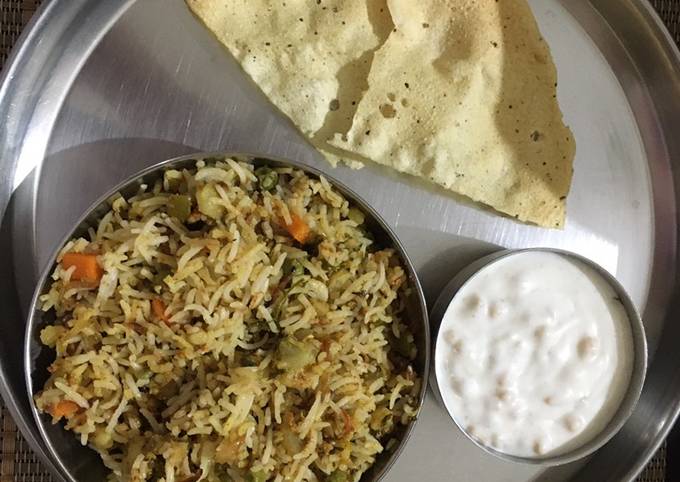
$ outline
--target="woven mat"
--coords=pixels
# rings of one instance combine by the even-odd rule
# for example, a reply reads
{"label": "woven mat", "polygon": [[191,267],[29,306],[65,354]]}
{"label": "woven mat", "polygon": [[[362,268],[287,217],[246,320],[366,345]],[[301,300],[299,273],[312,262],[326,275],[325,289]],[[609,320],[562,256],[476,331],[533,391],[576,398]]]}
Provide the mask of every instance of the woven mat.
{"label": "woven mat", "polygon": [[[38,460],[22,436],[0,399],[0,482],[53,482],[53,479]],[[5,62],[13,45],[24,27],[43,0],[0,0],[0,69]],[[675,40],[680,44],[680,0],[650,0],[664,20]],[[666,445],[665,442],[640,476],[637,482],[665,482],[666,462]]]}

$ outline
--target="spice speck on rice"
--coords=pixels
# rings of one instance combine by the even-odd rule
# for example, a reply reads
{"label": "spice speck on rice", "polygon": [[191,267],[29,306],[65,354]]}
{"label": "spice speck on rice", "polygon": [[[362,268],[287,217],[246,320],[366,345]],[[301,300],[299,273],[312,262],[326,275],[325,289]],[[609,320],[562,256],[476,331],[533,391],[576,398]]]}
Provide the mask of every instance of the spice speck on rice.
{"label": "spice speck on rice", "polygon": [[85,237],[68,241],[59,254],[48,291],[40,297],[41,310],[56,312],[56,323],[42,328],[41,342],[57,351],[49,379],[35,398],[38,408],[99,453],[113,481],[213,482],[236,481],[357,481],[416,414],[421,381],[410,366],[417,350],[403,317],[408,281],[400,257],[393,249],[376,247],[360,213],[322,177],[316,179],[295,168],[260,168],[230,158],[199,162],[191,169],[168,169],[154,185],[142,185],[134,196],[112,198],[110,210]]}

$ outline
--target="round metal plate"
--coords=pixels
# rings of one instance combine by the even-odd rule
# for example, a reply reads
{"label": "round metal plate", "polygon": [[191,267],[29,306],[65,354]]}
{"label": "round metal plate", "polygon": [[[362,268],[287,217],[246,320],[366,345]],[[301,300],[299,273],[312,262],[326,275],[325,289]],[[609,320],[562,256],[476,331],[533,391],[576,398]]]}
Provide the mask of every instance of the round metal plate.
{"label": "round metal plate", "polygon": [[416,266],[430,304],[458,268],[498,247],[515,248],[542,246],[572,250],[595,261],[617,276],[643,314],[650,347],[651,363],[643,395],[634,414],[621,432],[588,461],[549,470],[503,462],[482,452],[452,428],[443,409],[429,395],[413,437],[386,480],[561,480],[576,474],[589,480],[626,480],[640,471],[675,419],[680,401],[680,365],[674,341],[680,334],[680,325],[672,322],[679,308],[673,304],[677,274],[677,202],[674,189],[679,180],[680,138],[674,131],[680,123],[680,56],[649,5],[643,0],[530,0],[541,29],[553,51],[559,74],[559,100],[577,141],[574,184],[568,200],[568,221],[565,231],[544,230],[500,217],[437,189],[373,165],[359,172],[327,165],[282,115],[275,111],[224,50],[190,13],[181,0],[90,2],[86,0],[54,0],[45,6],[18,50],[0,88],[0,146],[0,214],[4,213],[0,239],[1,286],[0,389],[23,431],[38,453],[45,453],[30,416],[21,369],[24,317],[38,275],[60,238],[99,195],[139,169],[170,157],[201,150],[247,151],[298,160],[332,174],[369,201],[399,235]]}

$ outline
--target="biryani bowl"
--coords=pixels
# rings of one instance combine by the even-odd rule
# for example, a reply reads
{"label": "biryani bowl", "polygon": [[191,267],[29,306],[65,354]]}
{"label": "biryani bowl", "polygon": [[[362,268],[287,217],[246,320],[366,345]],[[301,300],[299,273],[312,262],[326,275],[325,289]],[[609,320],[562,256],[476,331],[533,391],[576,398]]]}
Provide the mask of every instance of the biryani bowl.
{"label": "biryani bowl", "polygon": [[[263,167],[282,170],[289,168],[295,171],[302,171],[305,177],[316,183],[326,184],[350,203],[354,212],[373,239],[373,245],[392,252],[397,265],[402,267],[405,278],[399,320],[412,335],[408,342],[415,346],[408,369],[413,371],[412,380],[418,380],[409,396],[412,403],[389,401],[392,409],[404,410],[406,414],[399,414],[404,423],[389,418],[393,423],[391,431],[380,451],[375,452],[375,460],[361,475],[361,481],[380,480],[387,472],[404,447],[412,431],[425,396],[429,367],[430,348],[429,326],[423,293],[413,267],[403,247],[393,232],[370,206],[349,189],[337,181],[330,179],[316,170],[292,161],[266,158],[247,154],[208,153],[180,157],[166,161],[147,169],[118,185],[100,199],[85,213],[52,256],[47,268],[41,277],[33,299],[26,327],[25,363],[26,383],[36,423],[50,453],[59,468],[61,477],[71,481],[104,480],[110,472],[104,465],[95,451],[80,442],[107,444],[110,440],[94,440],[95,434],[90,431],[89,435],[78,434],[80,440],[64,427],[63,423],[53,423],[54,413],[45,413],[45,400],[40,401],[42,410],[37,407],[34,398],[59,368],[50,368],[56,357],[55,349],[46,346],[40,336],[44,327],[54,324],[57,317],[54,309],[44,311],[44,298],[54,281],[53,276],[64,245],[70,239],[90,234],[109,211],[118,193],[125,199],[138,193],[142,185],[151,186],[163,179],[168,170],[178,171],[194,168],[198,161],[207,162],[216,159],[228,158],[256,169]],[[302,407],[306,416],[318,409],[325,399],[317,394]],[[188,440],[201,436],[200,430],[210,430],[202,425],[189,427],[184,423]],[[209,470],[210,455],[201,457],[201,448],[194,456],[202,460],[202,470]],[[229,417],[227,413],[223,418],[215,418],[205,423],[214,425],[229,424]],[[113,415],[117,418],[126,413],[125,407],[118,403]],[[270,419],[287,417],[284,406],[281,413],[265,415]],[[88,421],[84,419],[74,425],[86,433]],[[199,373],[190,383],[199,386],[205,377]],[[121,464],[145,463],[143,459],[117,461]],[[196,404],[213,409],[211,400],[202,400]],[[63,377],[79,376],[77,367]],[[279,366],[280,358],[275,361],[262,363],[276,363],[277,369],[285,369],[285,365]],[[300,440],[302,450],[311,435]],[[126,430],[135,429],[128,419]],[[183,398],[182,394],[177,392],[172,399]],[[378,394],[380,382],[373,385]],[[232,474],[230,480],[236,480],[240,476]],[[198,480],[202,475],[198,472],[193,480]],[[134,399],[135,393],[124,396]],[[160,452],[164,446],[152,449]],[[230,413],[234,414],[234,407],[230,406]],[[253,363],[257,364],[263,360],[257,359]],[[349,426],[356,430],[350,420]],[[184,354],[177,352],[177,358]],[[278,346],[277,355],[282,351]],[[159,316],[164,317],[162,309]],[[159,375],[154,371],[152,377]],[[178,408],[168,407],[170,411]],[[117,457],[115,452],[110,456]],[[405,389],[401,386],[397,391]]]}

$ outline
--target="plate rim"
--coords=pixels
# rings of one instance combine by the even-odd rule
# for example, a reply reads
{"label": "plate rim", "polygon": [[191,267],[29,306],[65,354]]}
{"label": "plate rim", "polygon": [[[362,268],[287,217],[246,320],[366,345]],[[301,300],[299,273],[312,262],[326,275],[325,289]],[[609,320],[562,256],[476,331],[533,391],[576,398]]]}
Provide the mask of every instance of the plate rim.
{"label": "plate rim", "polygon": [[[8,112],[8,105],[13,99],[8,95],[26,77],[25,66],[32,53],[36,52],[44,37],[40,34],[53,33],[60,27],[52,22],[50,17],[56,16],[57,9],[80,10],[93,7],[85,0],[53,0],[42,5],[22,34],[7,63],[0,84],[0,113]],[[670,63],[670,70],[676,77],[680,76],[680,51],[661,20],[648,0],[624,0],[627,7],[637,12]],[[35,438],[35,433],[25,419],[13,395],[14,390],[7,383],[4,366],[0,362],[0,391],[12,416],[31,446],[54,473],[55,467]],[[15,187],[10,185],[15,179],[17,163],[21,160],[21,153],[25,146],[20,144],[4,142],[4,146],[12,146],[10,155],[4,156],[0,165],[0,170],[3,174],[0,184],[0,218],[5,221],[6,208]],[[633,477],[643,469],[665,438],[680,412],[680,397],[677,398],[663,427],[652,436],[654,441],[647,445],[646,453],[626,471],[625,477]],[[0,126],[0,141],[12,140],[5,126]],[[591,0],[586,2],[601,13],[597,7],[606,4],[608,0]],[[675,151],[680,151],[680,140],[675,142]],[[65,85],[62,92],[67,92],[71,85]],[[663,334],[667,329],[667,323],[664,323]],[[590,463],[581,470],[586,471]],[[127,0],[130,5],[135,0]],[[677,240],[673,248],[677,248]],[[655,105],[655,112],[659,109]],[[664,148],[668,152],[667,144]],[[42,151],[41,157],[46,153]]]}

